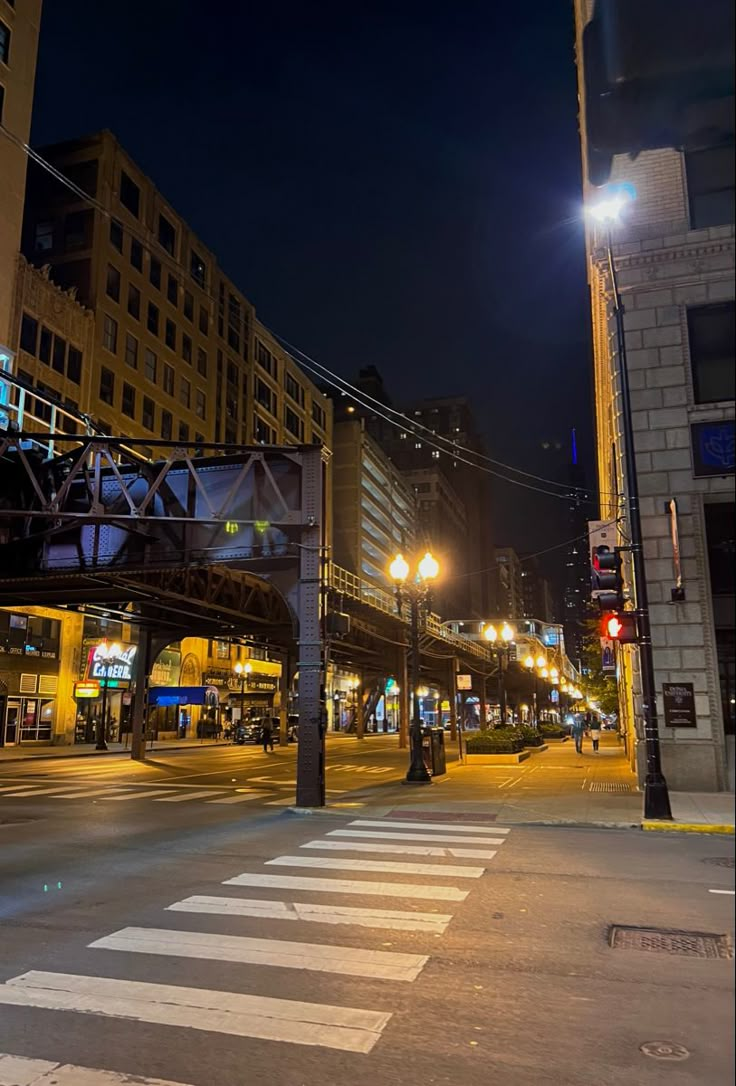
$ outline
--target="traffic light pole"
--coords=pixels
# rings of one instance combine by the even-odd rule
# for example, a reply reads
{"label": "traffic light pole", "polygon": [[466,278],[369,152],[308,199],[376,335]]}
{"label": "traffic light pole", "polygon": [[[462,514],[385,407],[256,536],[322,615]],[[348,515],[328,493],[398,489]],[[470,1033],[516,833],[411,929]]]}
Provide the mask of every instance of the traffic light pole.
{"label": "traffic light pole", "polygon": [[638,483],[636,468],[631,404],[624,324],[624,309],[619,291],[613,254],[610,230],[607,241],[607,252],[614,304],[614,312],[619,354],[619,373],[622,407],[621,411],[628,507],[628,520],[635,588],[639,642],[642,706],[644,724],[647,770],[645,779],[644,816],[649,819],[672,819],[667,783],[662,771],[656,699],[649,605],[643,548]]}

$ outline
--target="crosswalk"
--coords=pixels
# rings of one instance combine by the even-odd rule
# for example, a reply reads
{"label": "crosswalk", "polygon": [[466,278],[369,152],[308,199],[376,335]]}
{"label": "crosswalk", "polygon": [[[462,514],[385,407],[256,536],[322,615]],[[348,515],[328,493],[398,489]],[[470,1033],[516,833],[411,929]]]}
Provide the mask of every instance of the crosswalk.
{"label": "crosswalk", "polygon": [[[87,951],[103,954],[99,972],[67,973],[33,968],[0,984],[0,1005],[78,1015],[140,1023],[165,1031],[175,1028],[220,1035],[219,1048],[226,1037],[319,1048],[361,1056],[369,1056],[390,1026],[396,1001],[394,987],[421,983],[422,975],[431,966],[437,943],[461,908],[511,831],[467,822],[411,822],[389,818],[353,820],[316,838],[296,842],[292,850],[231,874],[209,892],[193,894],[164,906],[158,925],[122,927],[88,943]],[[172,1080],[126,1076],[126,1068],[96,1068],[0,1053],[0,1086],[115,1086],[133,1080],[144,1086],[188,1086]],[[210,989],[172,983],[163,963],[177,959],[227,964],[248,991]],[[392,949],[399,935],[376,947],[375,941],[392,933],[410,933],[410,951]],[[297,976],[312,977],[307,993],[315,1001],[298,999]],[[144,955],[150,979],[142,980],[133,963]],[[197,978],[193,963],[180,977]],[[268,994],[258,992],[264,984],[268,969]],[[431,903],[415,911],[412,901]]]}

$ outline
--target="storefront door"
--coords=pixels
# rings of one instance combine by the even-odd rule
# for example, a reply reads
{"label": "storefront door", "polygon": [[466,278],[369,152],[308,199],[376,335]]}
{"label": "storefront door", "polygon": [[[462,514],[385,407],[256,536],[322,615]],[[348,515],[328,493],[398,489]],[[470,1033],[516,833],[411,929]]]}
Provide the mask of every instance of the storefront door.
{"label": "storefront door", "polygon": [[18,733],[21,710],[21,704],[19,700],[8,700],[5,720],[4,745],[11,746],[16,744],[19,738]]}

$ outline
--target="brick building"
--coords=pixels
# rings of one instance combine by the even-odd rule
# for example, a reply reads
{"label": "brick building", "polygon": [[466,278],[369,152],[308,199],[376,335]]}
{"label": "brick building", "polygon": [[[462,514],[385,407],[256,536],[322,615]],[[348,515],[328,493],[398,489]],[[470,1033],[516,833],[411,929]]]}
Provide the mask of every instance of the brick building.
{"label": "brick building", "polygon": [[[625,310],[625,337],[631,388],[636,468],[640,492],[645,560],[650,599],[655,676],[664,772],[671,788],[697,790],[733,789],[735,688],[734,605],[734,148],[721,142],[684,152],[667,148],[613,156],[611,182],[632,184],[636,195],[611,236],[613,258]],[[622,456],[617,350],[608,264],[608,235],[589,221],[587,244],[593,327],[598,462],[602,520],[622,517],[620,543],[626,543],[626,498]],[[634,649],[620,654],[621,710],[633,740],[629,748],[642,771],[643,735],[639,707],[638,652]],[[691,686],[695,713],[691,727],[670,727],[665,715],[664,684]],[[593,12],[592,0],[575,0],[581,97],[585,108],[582,31]],[[589,183],[587,133],[581,123],[586,204],[595,201],[597,192]],[[676,538],[671,510],[673,498],[677,504]],[[672,597],[680,576],[683,598]]]}

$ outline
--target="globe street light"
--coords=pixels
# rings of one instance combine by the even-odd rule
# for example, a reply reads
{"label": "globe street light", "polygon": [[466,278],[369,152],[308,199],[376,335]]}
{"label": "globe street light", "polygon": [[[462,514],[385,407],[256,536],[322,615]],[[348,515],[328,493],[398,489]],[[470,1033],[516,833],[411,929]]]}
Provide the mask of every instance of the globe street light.
{"label": "globe street light", "polygon": [[499,636],[499,632],[494,625],[489,623],[484,627],[483,634],[485,638],[494,648],[498,654],[499,662],[499,703],[501,724],[505,725],[507,721],[507,704],[505,675],[512,645],[515,637],[515,632],[508,622],[504,622],[500,631],[500,636],[502,644],[496,647]]}
{"label": "globe street light", "polygon": [[238,677],[240,682],[240,727],[244,727],[245,691],[245,685],[247,677],[252,671],[252,666],[248,661],[244,664],[238,661],[234,665],[233,670]]}
{"label": "globe street light", "polygon": [[411,684],[413,696],[413,707],[410,731],[410,763],[405,779],[406,783],[430,784],[431,777],[424,762],[422,738],[422,724],[419,701],[420,677],[420,627],[431,607],[431,585],[439,573],[439,564],[428,550],[417,564],[415,577],[410,580],[410,565],[402,554],[397,554],[389,566],[389,575],[394,583],[397,612],[402,614],[404,600],[408,598],[410,609],[411,652],[412,666]]}

